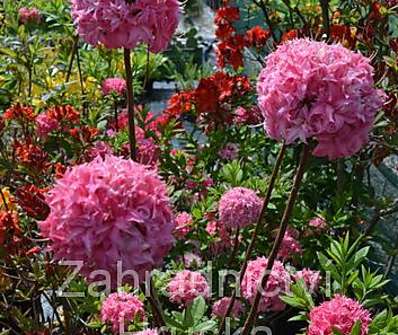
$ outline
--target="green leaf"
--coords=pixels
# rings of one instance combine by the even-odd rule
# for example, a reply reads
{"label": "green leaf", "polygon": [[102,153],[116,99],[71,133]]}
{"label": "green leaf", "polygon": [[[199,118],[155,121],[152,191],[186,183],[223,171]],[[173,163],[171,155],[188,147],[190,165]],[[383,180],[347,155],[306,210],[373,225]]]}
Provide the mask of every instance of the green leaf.
{"label": "green leaf", "polygon": [[359,320],[357,320],[352,329],[351,334],[352,335],[360,335],[361,331],[361,321]]}
{"label": "green leaf", "polygon": [[206,304],[205,300],[202,296],[198,296],[193,302],[191,306],[190,310],[192,314],[193,319],[195,323],[202,319],[206,311]]}
{"label": "green leaf", "polygon": [[193,327],[193,331],[196,332],[204,332],[213,330],[216,328],[217,324],[214,320],[209,320],[198,324]]}

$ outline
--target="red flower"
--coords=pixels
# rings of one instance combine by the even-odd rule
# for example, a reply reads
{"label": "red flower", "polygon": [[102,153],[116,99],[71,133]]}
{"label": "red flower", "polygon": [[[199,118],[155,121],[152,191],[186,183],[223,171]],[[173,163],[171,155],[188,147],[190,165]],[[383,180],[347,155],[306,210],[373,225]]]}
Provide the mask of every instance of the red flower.
{"label": "red flower", "polygon": [[227,22],[225,21],[232,23],[230,22],[236,21],[240,19],[240,13],[239,8],[235,7],[222,7],[217,10],[214,21],[216,25],[223,24],[221,23]]}
{"label": "red flower", "polygon": [[210,78],[205,78],[201,79],[199,84],[195,92],[195,97],[197,109],[200,114],[214,111],[218,109],[218,100],[219,98],[218,89],[213,77],[208,77]]}
{"label": "red flower", "polygon": [[45,201],[44,191],[32,184],[26,185],[19,188],[16,191],[17,202],[27,214],[29,216],[36,219],[41,220],[45,220],[50,212],[49,207]]}
{"label": "red flower", "polygon": [[20,164],[22,164],[31,169],[39,173],[46,169],[49,165],[49,162],[47,160],[48,156],[47,153],[42,150],[39,146],[32,144],[29,139],[26,143],[20,143],[17,139],[14,143],[15,153],[16,157]]}
{"label": "red flower", "polygon": [[61,178],[64,174],[66,170],[66,168],[62,163],[58,162],[54,164],[55,173],[55,177],[57,178]]}
{"label": "red flower", "polygon": [[8,243],[13,240],[14,235],[19,235],[21,232],[18,218],[16,214],[8,211],[0,211],[0,246],[4,246]]}
{"label": "red flower", "polygon": [[264,46],[269,38],[270,34],[269,30],[266,30],[259,26],[255,26],[246,32],[245,40],[247,46],[252,47],[260,48]]}
{"label": "red flower", "polygon": [[297,29],[293,29],[286,32],[284,32],[281,38],[281,43],[291,40],[292,40],[299,37],[299,31]]}
{"label": "red flower", "polygon": [[334,24],[336,25],[331,25],[330,30],[330,35],[332,39],[336,42],[339,42],[349,48],[353,48],[355,46],[356,42],[356,34],[352,31],[350,26],[342,25]]}
{"label": "red flower", "polygon": [[375,2],[371,4],[371,13],[369,16],[370,19],[381,20],[384,18],[384,13],[386,10],[382,5],[382,4],[378,2]]}
{"label": "red flower", "polygon": [[36,116],[32,107],[28,106],[24,106],[19,103],[18,103],[7,109],[3,116],[5,120],[9,120],[26,121],[32,122],[35,120]]}
{"label": "red flower", "polygon": [[26,252],[25,255],[29,257],[30,256],[38,254],[41,250],[42,249],[38,246],[34,246],[36,247],[33,247]]}
{"label": "red flower", "polygon": [[80,113],[73,106],[67,105],[63,105],[65,106],[56,106],[51,108],[47,110],[47,114],[51,116],[53,118],[60,122],[65,121],[76,124],[77,123],[79,123],[80,119]]}
{"label": "red flower", "polygon": [[233,7],[222,7],[217,10],[214,21],[216,26],[216,35],[220,40],[224,40],[230,38],[236,31],[233,25],[233,22],[239,20],[240,16],[239,8]]}
{"label": "red flower", "polygon": [[230,110],[235,98],[243,97],[251,89],[249,80],[243,76],[230,76],[223,72],[220,71],[207,78],[201,79],[198,87],[195,91],[195,96],[196,108],[199,115],[210,120],[210,128],[216,124],[223,124],[232,122],[233,116]]}
{"label": "red flower", "polygon": [[92,142],[99,133],[99,129],[85,125],[79,128],[73,128],[69,130],[69,134],[74,138],[79,141],[86,143]]}
{"label": "red flower", "polygon": [[184,92],[180,92],[175,94],[168,100],[168,104],[167,108],[164,113],[170,116],[171,117],[177,118],[181,115],[185,113],[189,113],[192,109],[193,103],[193,92],[191,91],[186,91]]}
{"label": "red flower", "polygon": [[243,55],[242,51],[245,45],[245,41],[243,35],[234,35],[218,44],[216,49],[217,61],[218,66],[222,68],[229,64],[236,70],[240,67],[244,66],[243,59]]}

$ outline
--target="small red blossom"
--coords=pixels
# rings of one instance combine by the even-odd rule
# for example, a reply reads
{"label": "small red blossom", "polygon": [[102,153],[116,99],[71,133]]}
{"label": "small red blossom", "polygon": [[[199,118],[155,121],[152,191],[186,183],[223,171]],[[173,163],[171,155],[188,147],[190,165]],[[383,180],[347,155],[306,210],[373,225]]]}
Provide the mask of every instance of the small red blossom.
{"label": "small red blossom", "polygon": [[38,220],[42,220],[46,219],[50,212],[49,206],[47,204],[45,200],[45,192],[41,189],[32,184],[28,184],[21,187],[16,190],[17,202],[27,214],[29,216]]}
{"label": "small red blossom", "polygon": [[233,25],[233,22],[239,20],[240,16],[239,8],[233,7],[222,7],[217,10],[215,17],[214,22],[216,26],[216,35],[220,40],[224,40],[228,38],[236,32],[236,30]]}
{"label": "small red blossom", "polygon": [[62,163],[58,162],[54,164],[55,176],[57,178],[61,178],[64,174],[66,170],[66,168]]}
{"label": "small red blossom", "polygon": [[29,257],[30,256],[36,255],[36,254],[40,253],[41,249],[39,246],[34,246],[36,247],[33,247],[26,252],[25,255]]}
{"label": "small red blossom", "polygon": [[246,32],[245,39],[246,45],[250,47],[253,47],[260,48],[264,46],[271,35],[269,30],[263,29],[263,28],[259,26],[255,26]]}
{"label": "small red blossom", "polygon": [[5,120],[15,120],[21,122],[26,122],[24,121],[32,122],[35,120],[36,116],[33,108],[29,106],[24,106],[19,103],[18,103],[7,109],[3,116]]}
{"label": "small red blossom", "polygon": [[286,42],[290,40],[292,40],[299,37],[299,30],[295,29],[293,29],[286,32],[284,32],[281,38],[281,43]]}
{"label": "small red blossom", "polygon": [[185,92],[180,92],[173,95],[169,100],[167,105],[167,109],[163,112],[166,114],[170,116],[171,117],[177,118],[181,115],[187,113],[188,113],[192,110],[193,102],[193,92],[191,91],[183,91]]}
{"label": "small red blossom", "polygon": [[349,48],[354,48],[356,43],[357,39],[355,31],[350,26],[344,25],[335,24],[330,26],[330,35],[332,40],[333,38],[333,41],[342,43],[345,46]]}
{"label": "small red blossom", "polygon": [[65,106],[56,106],[51,108],[47,110],[47,113],[53,118],[60,122],[65,121],[75,124],[79,123],[80,119],[80,113],[73,106],[67,105],[63,105]]}
{"label": "small red blossom", "polygon": [[19,224],[19,220],[17,215],[15,213],[8,211],[3,210],[1,211],[0,212],[0,246],[7,247],[9,246],[8,243],[12,243],[13,239],[14,239],[14,235],[20,235],[21,231]]}
{"label": "small red blossom", "polygon": [[17,140],[14,142],[15,154],[17,159],[19,163],[39,173],[47,169],[49,165],[48,159],[48,154],[42,150],[40,146],[33,144],[29,139],[26,143],[22,143]]}
{"label": "small red blossom", "polygon": [[235,99],[243,96],[251,90],[250,83],[246,76],[231,76],[223,72],[219,71],[208,77],[201,80],[195,92],[196,109],[199,115],[210,120],[210,126],[226,124],[232,123],[233,115],[230,111],[231,105]]}
{"label": "small red blossom", "polygon": [[224,68],[228,65],[232,66],[234,70],[236,70],[244,66],[243,57],[243,53],[242,51],[245,45],[245,40],[243,36],[236,34],[223,41],[218,44],[216,49],[217,63],[220,68]]}

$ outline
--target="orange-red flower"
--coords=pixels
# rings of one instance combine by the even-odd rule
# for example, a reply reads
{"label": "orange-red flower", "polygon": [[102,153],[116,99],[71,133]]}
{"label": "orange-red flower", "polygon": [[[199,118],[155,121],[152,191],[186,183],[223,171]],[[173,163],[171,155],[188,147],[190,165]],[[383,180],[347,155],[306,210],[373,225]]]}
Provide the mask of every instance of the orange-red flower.
{"label": "orange-red flower", "polygon": [[270,31],[263,28],[257,25],[246,32],[245,40],[247,46],[252,47],[260,48],[264,46],[269,38],[270,36]]}

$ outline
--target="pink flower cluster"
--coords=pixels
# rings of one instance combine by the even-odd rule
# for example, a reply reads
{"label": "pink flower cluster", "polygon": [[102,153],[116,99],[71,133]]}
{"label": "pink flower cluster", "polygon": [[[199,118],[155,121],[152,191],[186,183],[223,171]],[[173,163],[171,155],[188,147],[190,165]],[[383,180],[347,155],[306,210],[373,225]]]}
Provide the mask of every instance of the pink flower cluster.
{"label": "pink flower cluster", "polygon": [[293,257],[294,255],[301,254],[302,250],[302,248],[299,241],[298,240],[299,235],[297,231],[293,229],[289,228],[288,228],[282,241],[278,254],[278,258],[279,258],[285,261],[286,260]]}
{"label": "pink flower cluster", "polygon": [[[158,145],[157,145],[152,137],[146,137],[145,131],[141,128],[135,125],[135,132],[137,144],[136,150],[137,160],[140,163],[146,165],[154,166],[157,164],[160,154],[160,150]],[[123,111],[118,117],[118,129],[124,129],[128,127],[128,116],[127,111]],[[124,156],[129,156],[130,145],[127,143],[122,146]],[[113,136],[115,133],[115,124],[107,131],[108,136]]]}
{"label": "pink flower cluster", "polygon": [[115,94],[119,96],[123,96],[125,94],[126,90],[126,82],[124,79],[120,78],[108,78],[103,81],[102,86],[102,91],[104,96],[109,96],[107,95]]}
{"label": "pink flower cluster", "polygon": [[155,329],[148,329],[138,332],[132,333],[135,335],[159,335],[158,331]]}
{"label": "pink flower cluster", "polygon": [[320,283],[321,279],[321,276],[319,271],[315,271],[306,268],[302,270],[297,272],[293,275],[293,277],[296,282],[301,279],[303,280],[307,288],[310,292],[314,292],[318,290],[319,288]]}
{"label": "pink flower cluster", "polygon": [[[231,301],[231,297],[224,297],[224,298],[217,300],[214,304],[212,310],[212,314],[216,316],[221,318],[224,317],[228,309],[228,307]],[[231,315],[232,317],[237,318],[244,312],[244,307],[240,301],[236,299],[235,298],[234,304],[232,308]]]}
{"label": "pink flower cluster", "polygon": [[41,138],[45,138],[47,137],[49,133],[58,129],[60,125],[57,119],[56,119],[52,117],[47,113],[40,113],[36,118],[35,123],[36,121],[36,127],[37,133]]}
{"label": "pink flower cluster", "polygon": [[136,319],[142,320],[144,316],[144,305],[142,301],[138,299],[135,295],[129,293],[123,292],[117,293],[112,293],[103,301],[101,309],[101,318],[102,322],[111,324],[114,335],[123,332],[125,327],[132,321]]}
{"label": "pink flower cluster", "polygon": [[235,124],[240,125],[242,124],[247,125],[256,125],[260,124],[263,120],[260,109],[259,110],[258,106],[254,106],[248,109],[243,107],[239,107],[235,110],[234,114],[234,118],[233,120]]}
{"label": "pink flower cluster", "polygon": [[94,160],[97,156],[104,158],[108,155],[112,155],[113,153],[112,147],[106,142],[102,141],[96,141],[97,142],[93,143],[93,146],[88,149],[85,154],[85,158],[87,162]]}
{"label": "pink flower cluster", "polygon": [[184,271],[177,273],[173,279],[169,283],[167,287],[167,291],[169,295],[170,301],[175,303],[182,304],[186,305],[193,301],[196,297],[201,296],[205,298],[210,297],[210,290],[206,279],[203,275],[198,272],[184,270]]}
{"label": "pink flower cluster", "polygon": [[33,7],[31,8],[21,7],[23,8],[20,8],[18,13],[19,15],[19,19],[20,23],[25,24],[30,23],[34,23],[39,24],[41,21],[41,15],[38,9]]}
{"label": "pink flower cluster", "polygon": [[239,145],[238,145],[234,143],[228,143],[221,149],[220,149],[218,153],[219,157],[225,160],[234,160],[238,158],[239,156]]}
{"label": "pink flower cluster", "polygon": [[[51,213],[46,220],[40,223],[41,235],[50,239],[52,243],[51,247],[56,259],[75,260],[83,261],[82,274],[89,280],[94,280],[90,273],[95,270],[105,270],[110,273],[113,287],[116,283],[117,273],[117,263],[120,261],[122,271],[133,270],[142,280],[146,272],[161,264],[164,256],[168,254],[174,242],[172,234],[174,227],[174,219],[167,194],[166,187],[154,171],[140,164],[114,156],[106,156],[105,160],[99,157],[91,162],[76,166],[67,170],[62,178],[57,180],[46,200],[51,209]],[[126,276],[125,281],[131,282],[134,278]]]}
{"label": "pink flower cluster", "polygon": [[185,268],[195,268],[200,267],[203,265],[203,261],[200,255],[190,252],[184,253],[183,260]]}
{"label": "pink flower cluster", "polygon": [[260,197],[258,197],[254,191],[243,187],[235,187],[223,194],[221,198],[218,206],[220,222],[228,228],[232,229],[243,228],[258,221],[261,211],[263,202]]}
{"label": "pink flower cluster", "polygon": [[[285,306],[281,299],[278,297],[289,289],[291,282],[290,276],[281,262],[275,261],[265,289],[262,293],[262,298],[258,308],[258,310],[262,312],[271,311],[279,311],[284,310]],[[241,284],[242,296],[251,303],[253,303],[262,275],[268,264],[268,259],[264,257],[260,257],[249,262]]]}
{"label": "pink flower cluster", "polygon": [[99,43],[103,44],[108,48],[121,48],[134,49],[138,44],[143,43],[147,44],[152,52],[159,52],[166,49],[170,40],[176,29],[178,24],[180,13],[180,8],[177,0],[138,0],[134,1],[118,0],[72,0],[72,15],[79,34],[87,43],[95,46]]}
{"label": "pink flower cluster", "polygon": [[341,295],[337,295],[331,300],[323,303],[319,306],[312,309],[309,316],[310,320],[310,324],[308,330],[308,335],[333,335],[333,329],[336,329],[344,335],[350,335],[353,327],[358,320],[361,321],[361,330],[360,335],[367,335],[369,323],[371,322],[371,317],[369,312],[361,305],[356,301]]}
{"label": "pink flower cluster", "polygon": [[299,139],[306,143],[310,138],[315,138],[319,142],[313,152],[314,156],[326,156],[330,159],[350,156],[358,152],[368,141],[368,134],[372,127],[376,111],[382,106],[384,99],[384,92],[374,89],[373,69],[368,58],[353,52],[337,44],[329,45],[323,42],[318,42],[307,39],[295,39],[279,46],[275,52],[268,56],[266,66],[260,74],[257,86],[259,105],[265,119],[265,129],[269,136],[278,140],[284,139],[288,144]]}
{"label": "pink flower cluster", "polygon": [[191,228],[193,221],[192,217],[189,213],[185,212],[182,212],[177,215],[175,220],[176,226],[174,233],[177,238],[180,239],[184,238],[191,230]]}
{"label": "pink flower cluster", "polygon": [[328,224],[327,223],[323,218],[319,217],[315,217],[311,219],[308,224],[309,224],[310,227],[314,228],[319,231],[320,231],[324,230],[328,228]]}

